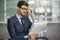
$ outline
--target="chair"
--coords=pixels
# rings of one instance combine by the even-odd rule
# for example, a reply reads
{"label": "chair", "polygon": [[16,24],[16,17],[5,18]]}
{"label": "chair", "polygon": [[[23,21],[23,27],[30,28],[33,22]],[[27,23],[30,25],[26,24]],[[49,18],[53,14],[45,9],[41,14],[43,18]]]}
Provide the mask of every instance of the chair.
{"label": "chair", "polygon": [[46,37],[37,37],[36,40],[50,40]]}

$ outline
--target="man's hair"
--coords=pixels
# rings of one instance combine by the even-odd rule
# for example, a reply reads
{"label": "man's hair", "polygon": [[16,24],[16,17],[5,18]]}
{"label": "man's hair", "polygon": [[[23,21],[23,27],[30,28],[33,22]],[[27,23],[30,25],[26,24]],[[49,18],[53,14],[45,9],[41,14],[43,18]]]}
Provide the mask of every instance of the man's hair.
{"label": "man's hair", "polygon": [[17,7],[21,8],[22,5],[28,6],[28,3],[24,1],[19,1],[17,5]]}

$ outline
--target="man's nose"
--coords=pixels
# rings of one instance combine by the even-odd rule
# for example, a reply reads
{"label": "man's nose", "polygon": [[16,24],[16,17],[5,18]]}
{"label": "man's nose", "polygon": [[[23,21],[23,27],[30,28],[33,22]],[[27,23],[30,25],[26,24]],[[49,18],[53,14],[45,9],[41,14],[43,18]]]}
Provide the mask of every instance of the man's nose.
{"label": "man's nose", "polygon": [[23,11],[26,12],[27,12],[27,10]]}

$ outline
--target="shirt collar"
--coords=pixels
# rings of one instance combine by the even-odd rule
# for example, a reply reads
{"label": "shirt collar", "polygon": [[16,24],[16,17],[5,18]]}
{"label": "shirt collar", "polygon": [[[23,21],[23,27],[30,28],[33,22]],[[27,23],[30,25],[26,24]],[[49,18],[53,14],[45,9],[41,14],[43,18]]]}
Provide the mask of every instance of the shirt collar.
{"label": "shirt collar", "polygon": [[20,16],[17,14],[16,13],[17,18],[22,18],[22,16]]}

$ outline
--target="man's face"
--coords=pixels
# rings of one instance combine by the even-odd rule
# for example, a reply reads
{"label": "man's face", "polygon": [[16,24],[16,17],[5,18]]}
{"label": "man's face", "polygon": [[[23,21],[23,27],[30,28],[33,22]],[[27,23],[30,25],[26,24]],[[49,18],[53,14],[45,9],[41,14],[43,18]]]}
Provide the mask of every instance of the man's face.
{"label": "man's face", "polygon": [[21,16],[25,15],[27,12],[28,6],[22,5],[21,8],[17,8],[20,9],[18,11]]}

